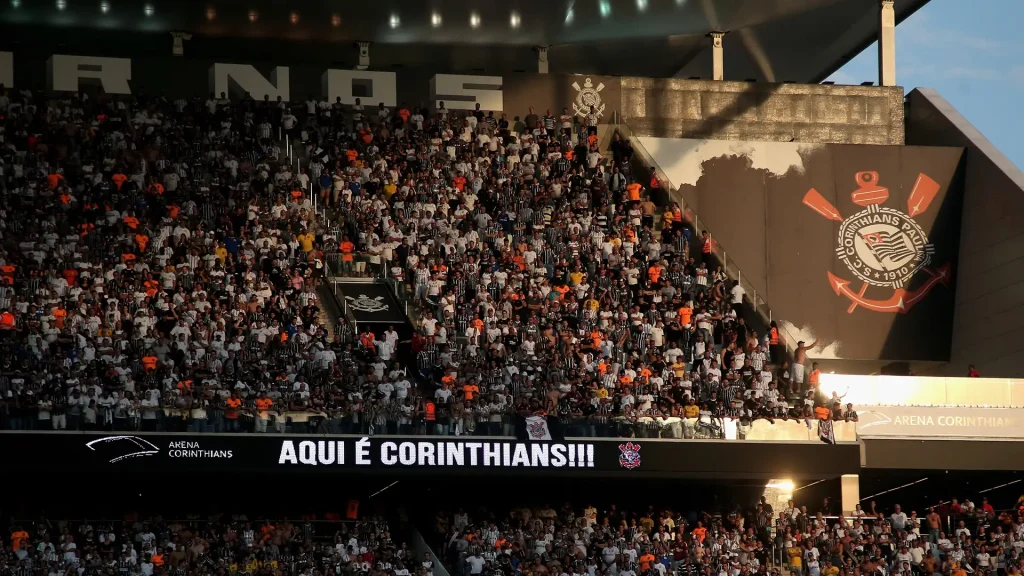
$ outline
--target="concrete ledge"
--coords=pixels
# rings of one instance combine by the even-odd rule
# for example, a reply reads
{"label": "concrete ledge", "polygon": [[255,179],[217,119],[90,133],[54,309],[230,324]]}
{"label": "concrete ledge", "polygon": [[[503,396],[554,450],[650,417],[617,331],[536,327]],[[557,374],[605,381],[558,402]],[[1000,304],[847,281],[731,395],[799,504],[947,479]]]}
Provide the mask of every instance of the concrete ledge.
{"label": "concrete ledge", "polygon": [[637,136],[743,140],[900,145],[904,143],[903,89],[899,87],[844,86],[811,84],[779,84],[643,78],[621,78],[621,116]]}

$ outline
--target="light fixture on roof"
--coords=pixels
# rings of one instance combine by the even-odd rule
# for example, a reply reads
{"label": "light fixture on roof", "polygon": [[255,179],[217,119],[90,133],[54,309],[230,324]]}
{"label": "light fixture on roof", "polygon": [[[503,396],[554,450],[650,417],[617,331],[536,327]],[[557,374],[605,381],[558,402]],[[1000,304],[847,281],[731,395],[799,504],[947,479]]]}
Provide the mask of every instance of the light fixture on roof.
{"label": "light fixture on roof", "polygon": [[401,24],[399,16],[393,12],[390,17],[389,22],[390,28],[394,29],[398,28]]}
{"label": "light fixture on roof", "polygon": [[56,5],[57,9],[61,11],[65,10],[67,6],[67,4],[66,0],[57,0]]}
{"label": "light fixture on roof", "polygon": [[21,1],[19,0],[11,0],[11,8],[16,9],[20,7]]}
{"label": "light fixture on roof", "polygon": [[478,13],[472,12],[470,15],[470,24],[472,28],[476,28],[480,26],[481,19]]}
{"label": "light fixture on roof", "polygon": [[211,6],[207,8],[206,13],[206,18],[211,21],[215,19],[216,17],[216,11],[214,7]]}
{"label": "light fixture on roof", "polygon": [[608,18],[611,14],[611,5],[609,0],[599,0],[599,13],[602,18]]}
{"label": "light fixture on roof", "polygon": [[519,28],[521,24],[521,18],[520,14],[516,11],[512,11],[510,14],[510,26],[515,29]]}
{"label": "light fixture on roof", "polygon": [[250,10],[248,14],[248,18],[251,24],[258,20],[258,12],[254,10]]}
{"label": "light fixture on roof", "polygon": [[567,10],[566,16],[564,22],[565,25],[571,25],[573,22],[575,17],[574,12],[572,8],[571,8]]}
{"label": "light fixture on roof", "polygon": [[437,11],[433,11],[431,15],[431,23],[432,27],[436,28],[441,26],[443,21],[441,14]]}
{"label": "light fixture on roof", "polygon": [[638,11],[641,12],[645,12],[648,6],[648,0],[636,0],[636,6]]}
{"label": "light fixture on roof", "polygon": [[154,7],[150,4],[146,4],[144,7],[144,12],[145,16],[149,17],[153,15],[154,13]]}
{"label": "light fixture on roof", "polygon": [[296,24],[298,23],[300,18],[298,13],[294,11],[290,13],[289,20],[292,24]]}
{"label": "light fixture on roof", "polygon": [[331,23],[333,27],[339,27],[341,24],[341,16],[338,14],[332,14],[331,19]]}
{"label": "light fixture on roof", "polygon": [[102,14],[107,14],[110,10],[110,6],[109,2],[103,0],[100,4],[100,10]]}

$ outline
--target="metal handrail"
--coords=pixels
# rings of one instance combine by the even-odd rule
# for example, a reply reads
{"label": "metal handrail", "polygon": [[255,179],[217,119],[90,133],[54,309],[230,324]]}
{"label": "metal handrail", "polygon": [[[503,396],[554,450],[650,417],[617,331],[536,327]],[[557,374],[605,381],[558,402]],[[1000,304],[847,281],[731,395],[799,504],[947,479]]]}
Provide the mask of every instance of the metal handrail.
{"label": "metal handrail", "polygon": [[[743,279],[743,274],[736,262],[728,257],[727,251],[718,242],[712,241],[712,252],[718,259],[727,277],[737,282],[745,291],[747,300],[768,326],[775,318],[773,311],[768,303],[751,283]],[[693,226],[697,236],[707,230],[711,238],[715,237],[693,209],[689,207],[678,188],[662,172],[655,172],[661,188],[667,191],[671,200],[679,205],[685,219]],[[653,170],[657,170],[657,165],[652,156],[634,135],[626,123],[620,122],[615,124],[615,128],[622,136],[630,139],[634,154],[640,158],[643,163]],[[781,337],[780,342],[791,356],[795,355],[796,347],[799,338],[781,323],[777,323]]]}

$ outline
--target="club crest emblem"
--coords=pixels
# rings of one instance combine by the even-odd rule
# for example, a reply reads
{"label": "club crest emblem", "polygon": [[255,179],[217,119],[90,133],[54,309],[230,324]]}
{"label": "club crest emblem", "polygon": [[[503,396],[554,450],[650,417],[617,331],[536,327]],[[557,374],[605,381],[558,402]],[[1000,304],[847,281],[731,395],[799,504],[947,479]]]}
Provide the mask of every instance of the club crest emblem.
{"label": "club crest emblem", "polygon": [[[926,174],[919,174],[907,203],[908,212],[881,206],[889,197],[889,188],[878,185],[878,172],[866,171],[856,173],[857,189],[851,195],[853,202],[865,209],[845,219],[832,204],[812,187],[803,198],[804,204],[826,219],[840,222],[836,251],[838,258],[862,284],[857,292],[850,287],[851,282],[828,271],[828,280],[834,292],[852,301],[846,312],[852,313],[859,307],[878,312],[905,314],[939,283],[947,284],[951,269],[947,263],[935,269],[929,268],[934,254],[934,247],[914,217],[926,211],[940,189],[940,185]],[[866,299],[865,294],[869,286],[891,288],[894,294],[887,300]],[[905,287],[922,270],[929,276],[924,284],[910,291]]]}
{"label": "club crest emblem", "polygon": [[546,438],[548,435],[548,430],[546,422],[542,420],[536,421],[528,424],[528,432],[531,439],[537,440]]}
{"label": "club crest emblem", "polygon": [[350,307],[357,311],[372,313],[387,311],[390,307],[384,303],[384,297],[380,296],[373,298],[369,297],[362,293],[358,297],[354,298],[350,296],[345,297],[348,302]]}
{"label": "club crest emblem", "polygon": [[606,106],[602,101],[600,93],[605,87],[603,83],[600,83],[595,87],[592,82],[591,78],[587,77],[581,89],[579,82],[575,82],[571,85],[577,92],[576,98],[573,107],[575,114],[579,116],[584,117],[588,114],[591,106],[594,106],[597,117],[602,117]]}
{"label": "club crest emblem", "polygon": [[627,443],[619,445],[620,454],[619,458],[619,462],[622,467],[629,470],[639,467],[641,463],[641,457],[639,453],[641,446],[628,441]]}

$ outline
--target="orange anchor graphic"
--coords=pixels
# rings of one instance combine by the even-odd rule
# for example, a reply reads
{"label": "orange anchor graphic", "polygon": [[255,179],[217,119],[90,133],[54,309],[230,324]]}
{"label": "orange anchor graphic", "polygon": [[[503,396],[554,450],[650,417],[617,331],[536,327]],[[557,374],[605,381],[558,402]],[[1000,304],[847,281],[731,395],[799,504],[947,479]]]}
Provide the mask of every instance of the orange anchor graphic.
{"label": "orange anchor graphic", "polygon": [[[826,219],[841,223],[837,255],[863,283],[858,291],[851,288],[852,282],[827,271],[829,283],[835,293],[851,300],[846,313],[853,313],[859,306],[876,312],[905,314],[938,284],[948,285],[952,270],[948,263],[934,269],[927,267],[934,250],[923,231],[913,218],[927,210],[939,191],[941,186],[926,174],[919,174],[907,203],[907,213],[879,206],[889,198],[889,188],[877,185],[878,172],[857,172],[856,179],[859,188],[851,194],[853,202],[866,209],[845,219],[834,205],[812,187],[803,198],[802,203]],[[869,285],[893,287],[893,295],[884,301],[864,297]],[[904,287],[919,270],[930,276],[925,283],[915,290],[908,290]]]}

